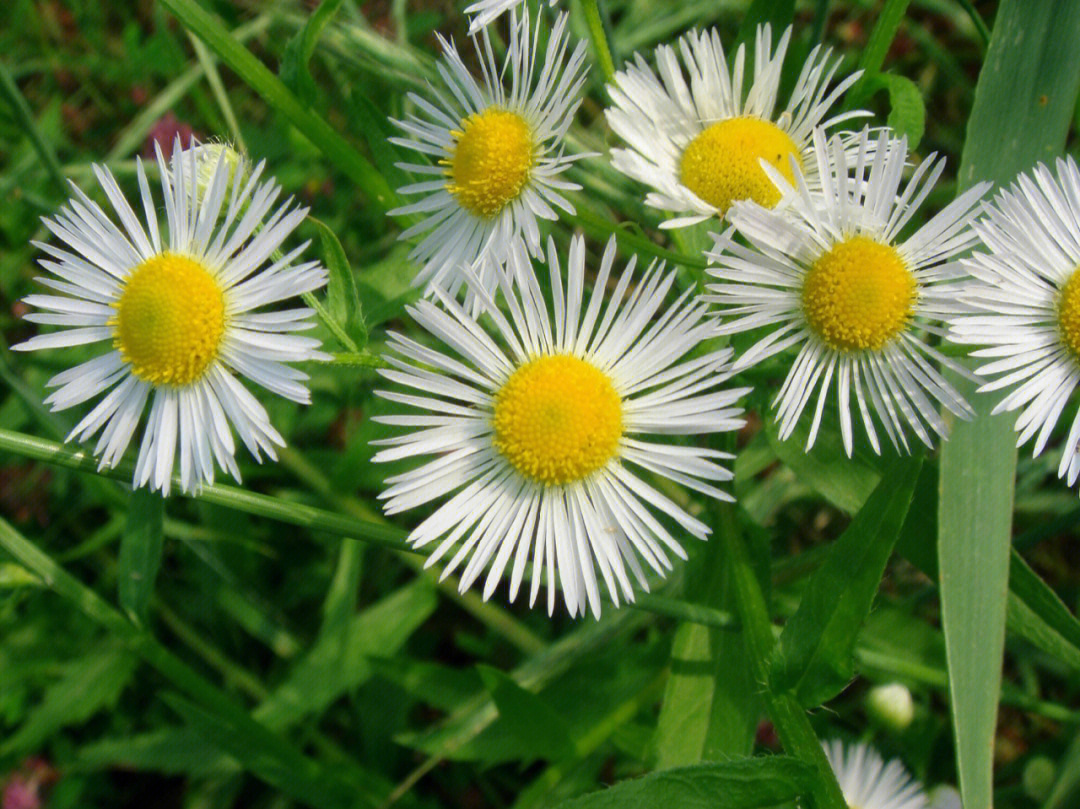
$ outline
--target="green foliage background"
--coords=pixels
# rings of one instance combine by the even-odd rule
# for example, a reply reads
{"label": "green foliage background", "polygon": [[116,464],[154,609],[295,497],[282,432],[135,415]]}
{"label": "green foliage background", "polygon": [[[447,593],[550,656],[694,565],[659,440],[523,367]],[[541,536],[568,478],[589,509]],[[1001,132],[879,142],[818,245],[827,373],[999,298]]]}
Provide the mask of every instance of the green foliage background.
{"label": "green foliage background", "polygon": [[[386,327],[403,328],[413,268],[386,213],[404,180],[385,136],[434,71],[435,30],[464,39],[463,4],[446,0],[299,2],[12,0],[0,9],[0,677],[0,773],[20,774],[35,755],[55,771],[50,807],[541,807],[672,806],[748,807],[836,801],[814,769],[813,736],[869,740],[930,785],[963,783],[969,809],[988,807],[992,760],[994,805],[1007,809],[1066,809],[1080,800],[1080,627],[1070,611],[1080,599],[1076,495],[1054,479],[1055,452],[1018,462],[1011,510],[1012,434],[1008,420],[923,459],[878,458],[862,447],[849,462],[828,426],[809,456],[799,435],[781,444],[769,419],[754,418],[738,439],[734,509],[690,501],[714,525],[717,535],[640,604],[577,622],[459,592],[401,544],[414,516],[387,524],[373,500],[390,469],[370,465],[380,403],[366,349],[377,352]],[[149,138],[178,124],[241,143],[313,212],[301,233],[336,276],[327,304],[336,327],[319,336],[353,359],[312,369],[313,406],[265,400],[288,445],[278,464],[243,464],[244,486],[213,486],[202,498],[159,501],[127,488],[130,469],[99,477],[85,457],[58,446],[73,420],[40,407],[43,383],[72,360],[68,352],[14,356],[6,347],[30,335],[18,299],[31,291],[40,221],[66,199],[68,178],[90,191],[92,162],[106,162],[128,188]],[[1075,114],[1080,55],[1080,15],[1071,0],[904,0],[686,0],[565,0],[576,36],[609,41],[614,64],[696,26],[717,25],[731,43],[764,18],[797,25],[792,65],[822,36],[868,77],[851,95],[929,151],[949,154],[950,170],[929,201],[934,210],[976,179],[1001,180],[1060,151]],[[624,252],[669,257],[691,284],[704,266],[689,241],[671,242],[635,187],[601,157],[575,167],[578,214],[555,231],[584,230],[594,251],[614,231]],[[571,146],[605,154],[612,141],[603,119],[603,49],[598,49]],[[864,698],[872,684],[906,683],[915,695],[916,719],[905,731],[893,732],[868,718]],[[752,411],[762,415],[783,368],[779,362],[753,369]],[[998,694],[996,645],[1006,624],[1004,677]],[[652,774],[583,799],[603,786]],[[945,579],[945,632],[939,579]]]}

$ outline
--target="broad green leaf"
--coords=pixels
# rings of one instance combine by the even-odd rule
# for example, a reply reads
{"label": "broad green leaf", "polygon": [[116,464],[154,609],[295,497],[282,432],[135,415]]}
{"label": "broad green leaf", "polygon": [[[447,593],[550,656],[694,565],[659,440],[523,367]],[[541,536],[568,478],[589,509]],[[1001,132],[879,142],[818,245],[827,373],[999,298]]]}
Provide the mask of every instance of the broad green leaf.
{"label": "broad green leaf", "polygon": [[[712,627],[690,621],[679,624],[672,642],[670,669],[655,733],[654,744],[657,770],[735,755],[749,755],[761,710],[756,694],[758,689],[747,666],[745,645],[740,632]],[[734,609],[732,585],[721,542],[711,541],[704,546],[691,549],[694,554],[688,565],[684,598],[689,602],[722,609]],[[719,530],[736,530],[736,526],[724,524]],[[730,523],[732,517],[725,512],[724,519]]]}
{"label": "broad green leaf", "polygon": [[797,612],[786,624],[775,651],[770,670],[770,684],[775,690],[793,690],[804,707],[814,707],[833,697],[846,686],[854,674],[853,661],[855,640],[872,604],[885,568],[909,508],[922,463],[921,458],[898,458],[842,536],[835,541],[826,561],[810,580]]}
{"label": "broad green leaf", "polygon": [[555,809],[642,809],[658,807],[677,809],[762,809],[798,799],[809,794],[814,775],[811,767],[796,759],[784,756],[764,756],[664,770],[616,784],[612,787],[558,804]]}
{"label": "broad green leaf", "polygon": [[770,419],[765,430],[770,445],[782,462],[794,472],[799,480],[812,488],[837,507],[849,514],[856,513],[876,487],[881,476],[873,461],[857,450],[852,458],[848,458],[844,450],[839,430],[834,422],[822,421],[813,449],[808,452],[804,450],[809,427],[801,423],[786,441],[779,440],[777,424]]}
{"label": "broad green leaf", "polygon": [[40,702],[29,714],[21,726],[0,745],[0,757],[18,753],[31,753],[61,728],[81,724],[99,711],[114,704],[134,671],[135,659],[124,649],[113,648],[84,656],[65,665],[63,676],[47,688]]}
{"label": "broad green leaf", "polygon": [[146,623],[148,605],[154,590],[157,575],[160,567],[163,549],[164,498],[159,494],[144,488],[137,488],[130,494],[126,525],[121,539],[118,564],[118,595],[120,606],[134,622],[141,625]]}
{"label": "broad green leaf", "polygon": [[313,104],[318,94],[317,88],[310,74],[308,66],[319,37],[325,27],[331,20],[341,4],[341,0],[323,0],[306,22],[286,44],[279,69],[280,78],[297,96],[309,106]]}
{"label": "broad green leaf", "polygon": [[374,673],[367,657],[392,655],[431,614],[437,605],[436,594],[429,581],[420,578],[354,616],[348,629],[344,647],[333,637],[322,638],[293,668],[285,682],[255,710],[254,716],[270,728],[277,729],[289,726],[307,715],[320,713],[336,699],[365,682]]}
{"label": "broad green leaf", "polygon": [[363,348],[367,343],[368,335],[356,281],[350,264],[337,236],[327,225],[312,217],[308,219],[315,225],[320,235],[323,255],[329,274],[327,289],[327,311],[330,317],[354,343],[345,347],[353,351]]}
{"label": "broad green leaf", "polygon": [[205,709],[174,693],[167,693],[161,697],[197,733],[209,744],[229,754],[245,769],[275,788],[314,809],[347,809],[377,805],[376,797],[355,788],[338,777],[329,769],[306,757],[273,735],[252,732],[252,726],[258,724],[249,719],[237,721],[238,717],[227,717]]}
{"label": "broad green leaf", "polygon": [[[943,624],[947,648],[950,695],[960,786],[965,808],[987,809],[992,805],[993,753],[1004,644],[1016,454],[1012,415],[989,415],[995,398],[977,396],[974,383],[954,376],[952,380],[977,409],[973,420],[956,423],[941,452],[938,551]],[[1005,184],[1038,161],[1050,160],[1063,150],[1080,84],[1080,4],[1055,0],[1001,0],[990,44],[978,81],[959,173],[961,190],[983,179]]]}
{"label": "broad green leaf", "polygon": [[570,757],[574,752],[574,744],[568,724],[543,699],[518,685],[512,678],[496,669],[486,666],[478,666],[479,674],[498,711],[499,725],[537,758],[555,760]]}

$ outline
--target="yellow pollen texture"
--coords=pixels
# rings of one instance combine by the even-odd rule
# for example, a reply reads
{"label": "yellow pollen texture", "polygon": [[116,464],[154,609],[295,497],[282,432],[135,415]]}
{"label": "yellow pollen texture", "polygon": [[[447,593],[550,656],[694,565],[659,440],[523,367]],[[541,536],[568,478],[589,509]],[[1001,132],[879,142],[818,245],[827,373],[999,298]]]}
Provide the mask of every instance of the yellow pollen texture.
{"label": "yellow pollen texture", "polygon": [[915,280],[895,248],[862,236],[856,236],[836,244],[813,264],[806,275],[802,292],[802,303],[807,323],[829,347],[839,351],[879,350],[903,330],[912,314],[917,295]]}
{"label": "yellow pollen texture", "polygon": [[547,485],[560,485],[579,480],[605,465],[615,453],[622,433],[622,403],[608,376],[586,361],[570,355],[549,355],[534,360],[518,368],[496,394],[493,422],[495,447],[525,477]]}
{"label": "yellow pollen texture", "polygon": [[796,144],[784,131],[771,122],[751,117],[739,117],[712,124],[693,139],[683,152],[680,163],[680,182],[701,199],[725,213],[735,201],[752,200],[766,207],[773,208],[780,199],[780,193],[761,167],[759,160],[764,159],[777,168],[790,183],[795,181],[788,156],[794,155],[800,169],[802,164]]}
{"label": "yellow pollen texture", "polygon": [[200,378],[216,355],[225,327],[225,307],[222,291],[207,269],[191,258],[164,252],[147,260],[135,268],[127,280],[124,291],[116,307],[114,344],[137,377],[156,385],[183,386]]}
{"label": "yellow pollen texture", "polygon": [[448,169],[450,180],[447,187],[462,207],[478,217],[491,218],[500,212],[505,205],[518,197],[529,179],[535,163],[533,133],[528,123],[516,113],[496,108],[490,108],[466,118],[462,131],[452,133],[457,141]]}
{"label": "yellow pollen texture", "polygon": [[1059,329],[1062,341],[1075,357],[1080,358],[1080,268],[1076,268],[1062,288],[1058,304]]}

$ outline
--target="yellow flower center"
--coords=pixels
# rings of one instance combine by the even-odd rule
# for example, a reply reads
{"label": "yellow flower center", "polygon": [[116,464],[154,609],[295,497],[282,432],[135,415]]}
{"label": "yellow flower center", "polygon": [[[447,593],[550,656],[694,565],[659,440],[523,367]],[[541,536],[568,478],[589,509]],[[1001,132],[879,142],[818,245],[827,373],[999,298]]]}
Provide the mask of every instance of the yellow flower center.
{"label": "yellow flower center", "polygon": [[622,433],[622,403],[608,376],[588,362],[571,355],[551,355],[536,359],[518,368],[496,394],[493,422],[495,446],[522,475],[546,485],[559,485],[579,480],[605,465],[615,453]]}
{"label": "yellow flower center", "polygon": [[1062,341],[1075,357],[1080,358],[1080,268],[1076,268],[1061,290],[1058,306],[1059,329]]}
{"label": "yellow flower center", "polygon": [[225,327],[225,308],[222,290],[204,266],[189,257],[164,252],[151,258],[136,267],[127,280],[123,293],[116,307],[114,344],[137,377],[156,385],[186,385],[200,378],[217,353]]}
{"label": "yellow flower center", "polygon": [[793,154],[800,169],[803,165],[796,144],[784,131],[771,122],[751,117],[739,117],[712,124],[693,139],[684,151],[680,163],[680,182],[701,199],[725,213],[735,201],[752,200],[766,207],[774,207],[780,198],[780,192],[762,169],[759,160],[764,159],[777,168],[790,183],[795,181],[789,158]]}
{"label": "yellow flower center", "polygon": [[862,236],[856,236],[836,244],[816,261],[806,274],[802,292],[802,303],[807,323],[828,346],[839,351],[879,350],[904,329],[912,313],[917,296],[916,281],[895,248]]}
{"label": "yellow flower center", "polygon": [[478,217],[491,218],[500,212],[505,205],[518,197],[529,179],[535,163],[533,132],[529,124],[516,113],[494,107],[466,118],[462,131],[452,132],[457,141],[448,169],[451,180],[447,187],[462,207]]}

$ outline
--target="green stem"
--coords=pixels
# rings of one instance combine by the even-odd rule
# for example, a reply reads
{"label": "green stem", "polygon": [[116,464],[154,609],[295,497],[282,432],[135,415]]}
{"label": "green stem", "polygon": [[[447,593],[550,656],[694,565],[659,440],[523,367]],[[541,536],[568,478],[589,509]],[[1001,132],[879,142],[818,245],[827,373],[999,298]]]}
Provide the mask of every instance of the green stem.
{"label": "green stem", "polygon": [[606,81],[610,83],[614,79],[615,73],[614,63],[599,5],[599,0],[583,0],[584,15],[588,26],[589,35],[595,50],[600,67]]}
{"label": "green stem", "polygon": [[[412,550],[403,543],[407,532],[392,525],[378,523],[368,519],[360,519],[226,485],[213,484],[204,486],[200,494],[187,496],[250,514],[339,536],[366,541],[399,552],[411,554]],[[72,469],[127,482],[131,479],[133,467],[131,462],[122,462],[115,468],[98,470],[97,461],[86,451],[72,449],[58,443],[12,431],[0,429],[0,450]],[[180,481],[178,475],[172,480],[179,490]]]}
{"label": "green stem", "polygon": [[745,644],[754,680],[763,686],[762,696],[767,712],[786,751],[814,766],[820,775],[814,795],[816,809],[847,809],[847,805],[824,751],[811,726],[805,712],[790,693],[774,694],[769,687],[769,662],[775,642],[773,630],[763,592],[750,560],[749,553],[731,509],[724,509],[717,534],[724,546],[734,584],[736,600],[742,622]]}
{"label": "green stem", "polygon": [[364,367],[377,368],[386,367],[387,363],[378,355],[366,348],[357,352],[331,352],[333,358],[326,362],[330,365],[339,365],[355,367]]}
{"label": "green stem", "polygon": [[989,28],[970,0],[958,0],[960,5],[968,15],[972,21],[977,31],[984,43],[988,45],[990,41],[991,33]]}
{"label": "green stem", "polygon": [[344,330],[340,324],[333,319],[321,301],[311,292],[305,292],[301,297],[307,305],[314,309],[318,317],[334,335],[339,342],[350,354],[359,355],[360,349]]}

